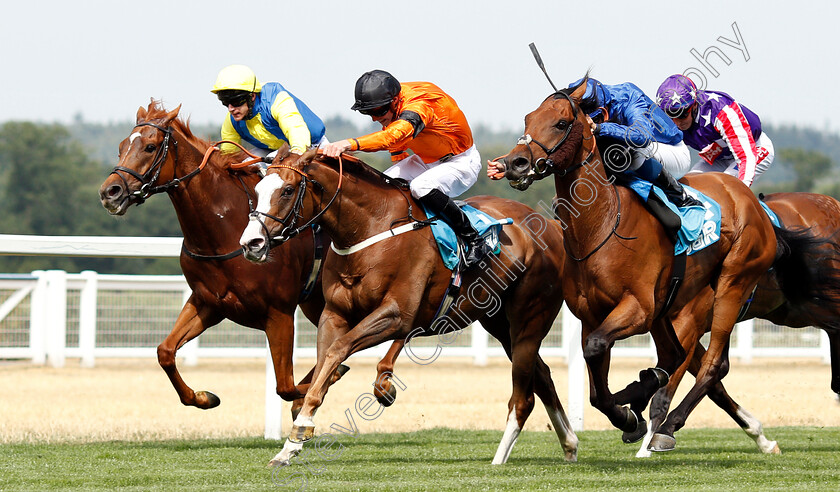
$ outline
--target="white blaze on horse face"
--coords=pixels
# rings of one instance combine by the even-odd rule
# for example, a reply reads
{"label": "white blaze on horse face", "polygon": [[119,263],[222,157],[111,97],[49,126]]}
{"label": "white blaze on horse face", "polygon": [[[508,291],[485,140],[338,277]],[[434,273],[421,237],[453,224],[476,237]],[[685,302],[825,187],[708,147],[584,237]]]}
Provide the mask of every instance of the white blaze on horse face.
{"label": "white blaze on horse face", "polygon": [[129,138],[129,145],[126,151],[127,153],[129,149],[130,151],[131,146],[136,138],[140,137],[141,136],[140,132],[135,132],[131,134]]}
{"label": "white blaze on horse face", "polygon": [[265,214],[270,212],[271,206],[271,200],[275,192],[283,187],[285,183],[278,174],[270,174],[260,181],[255,188],[258,196],[257,211]]}
{"label": "white blaze on horse face", "polygon": [[[276,174],[270,174],[264,178],[256,185],[255,189],[258,198],[256,211],[264,214],[270,212],[272,195],[273,196],[275,191],[283,187],[284,181]],[[263,231],[259,217],[251,216],[249,223],[242,235],[240,242],[243,246],[253,240],[261,237]]]}

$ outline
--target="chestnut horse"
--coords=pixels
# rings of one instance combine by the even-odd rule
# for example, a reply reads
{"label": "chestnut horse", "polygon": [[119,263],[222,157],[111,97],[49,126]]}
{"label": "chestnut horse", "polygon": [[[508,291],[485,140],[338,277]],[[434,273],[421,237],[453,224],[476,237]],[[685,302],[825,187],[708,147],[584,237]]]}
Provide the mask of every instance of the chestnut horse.
{"label": "chestnut horse", "polygon": [[[311,230],[304,231],[301,236],[271,251],[270,261],[261,267],[245,260],[236,238],[247,223],[256,184],[260,179],[257,166],[238,168],[244,153],[222,155],[212,152],[214,145],[193,135],[188,125],[177,118],[181,106],[168,113],[153,100],[147,108],[139,108],[133,133],[119,144],[119,165],[99,188],[102,205],[113,215],[124,215],[131,205],[139,204],[153,194],[166,191],[174,206],[184,237],[180,265],[192,293],[179,315],[171,332],[158,348],[158,359],[184,405],[207,409],[220,405],[219,397],[208,391],[193,391],[180,376],[175,361],[176,351],[190,340],[227,318],[241,325],[265,331],[275,371],[277,392],[284,400],[300,400],[308,387],[311,372],[296,386],[293,379],[292,359],[295,309],[299,305],[307,318],[316,324],[324,307],[319,270],[316,263],[314,242],[316,238]],[[380,371],[390,371],[402,345],[395,345],[380,365]],[[346,365],[333,377],[335,381],[346,369]]]}
{"label": "chestnut horse", "polygon": [[518,202],[494,197],[474,197],[467,203],[498,219],[511,218],[514,225],[505,225],[499,235],[502,252],[462,272],[461,295],[451,304],[453,308],[436,317],[454,274],[445,266],[421,207],[406,188],[352,157],[334,159],[308,151],[302,156],[278,157],[256,189],[258,193],[257,211],[240,238],[248,259],[264,260],[270,237],[293,237],[298,220],[319,221],[333,242],[333,249],[324,262],[323,281],[326,306],[318,326],[317,361],[313,380],[288,440],[270,464],[286,466],[314,434],[314,414],[324,401],[329,377],[351,354],[388,340],[405,340],[409,349],[413,336],[448,336],[475,320],[500,341],[512,363],[513,392],[508,405],[507,427],[492,463],[504,463],[534,405],[534,392],[543,401],[568,461],[576,461],[578,439],[569,424],[556,393],[549,369],[537,353],[561,307],[562,237],[559,226]]}
{"label": "chestnut horse", "polygon": [[[773,265],[786,281],[779,286],[785,296],[795,298],[798,287],[810,287],[807,269],[796,285],[786,273],[807,252],[812,252],[818,242],[808,235],[774,228],[754,195],[735,177],[715,173],[693,176],[687,182],[717,202],[723,212],[719,240],[687,257],[684,277],[668,308],[674,262],[674,245],[631,189],[614,186],[605,170],[588,123],[578,106],[586,84],[554,93],[525,118],[525,135],[504,159],[506,177],[522,190],[535,178],[554,174],[558,205],[555,212],[564,225],[566,257],[562,290],[572,312],[583,322],[582,345],[590,376],[591,403],[627,434],[639,435],[641,419],[638,413],[655,393],[650,415],[667,415],[650,444],[656,450],[674,449],[673,435],[699,401],[721,380],[727,369],[729,337],[742,307],[763,274]],[[608,374],[611,348],[616,341],[649,331],[657,347],[658,365],[641,373],[641,382],[614,395],[608,388]],[[705,330],[712,331],[709,346],[698,365],[695,385],[676,409],[668,413],[671,398],[656,389],[667,384],[674,372],[684,373]],[[674,326],[686,331],[678,338]]]}

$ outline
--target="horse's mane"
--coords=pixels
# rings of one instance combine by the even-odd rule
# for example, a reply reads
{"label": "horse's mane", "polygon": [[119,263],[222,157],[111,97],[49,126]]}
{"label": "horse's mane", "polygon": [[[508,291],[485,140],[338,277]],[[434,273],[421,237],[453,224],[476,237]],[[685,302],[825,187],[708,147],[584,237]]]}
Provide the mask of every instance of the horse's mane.
{"label": "horse's mane", "polygon": [[[381,172],[366,163],[358,157],[344,154],[342,156],[342,164],[344,170],[354,176],[362,179],[371,184],[393,189],[393,185],[386,182],[387,177]],[[331,167],[338,168],[338,158],[331,158],[322,154],[318,156],[319,160],[330,165]]]}
{"label": "horse's mane", "polygon": [[[195,135],[192,131],[189,124],[189,118],[185,121],[179,116],[171,121],[170,125],[185,136],[191,145],[203,151],[212,146],[213,143]],[[231,164],[240,162],[248,156],[243,151],[229,153],[217,153],[211,158],[211,162],[215,161],[221,167],[227,169]],[[147,113],[145,117],[145,122],[155,123],[159,123],[168,115],[168,111],[164,108],[161,102],[153,99],[147,109]]]}

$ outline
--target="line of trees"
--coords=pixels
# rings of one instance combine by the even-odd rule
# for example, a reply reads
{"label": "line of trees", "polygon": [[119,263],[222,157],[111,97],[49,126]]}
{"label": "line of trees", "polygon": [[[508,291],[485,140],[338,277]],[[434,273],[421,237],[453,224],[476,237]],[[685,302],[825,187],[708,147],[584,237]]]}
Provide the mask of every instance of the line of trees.
{"label": "line of trees", "polygon": [[[164,196],[154,197],[124,217],[109,217],[98,201],[98,188],[116,163],[117,146],[131,131],[132,123],[102,124],[87,123],[79,116],[71,126],[26,122],[8,122],[0,125],[0,233],[9,234],[119,236],[180,236],[181,232],[171,202]],[[840,165],[830,157],[840,153],[840,136],[796,128],[770,127],[766,129],[776,145],[776,164],[754,185],[755,192],[812,191],[840,197]],[[0,273],[27,273],[36,269],[61,269],[73,272],[89,269],[104,273],[176,274],[181,272],[176,259],[83,258],[4,256],[0,258]],[[536,208],[539,201],[550,203],[553,195],[553,181],[549,179],[536,183],[528,193],[517,192],[504,182],[491,181],[482,174],[478,182],[465,196],[489,194],[517,200]],[[512,132],[497,132],[478,126],[473,132],[482,156],[486,159],[505,154],[514,144],[518,135]],[[357,128],[347,120],[337,117],[326,121],[329,139],[333,141],[370,132],[376,127]],[[218,127],[193,125],[193,132],[210,140],[217,139]],[[382,169],[388,166],[387,153],[363,156],[372,166]]]}

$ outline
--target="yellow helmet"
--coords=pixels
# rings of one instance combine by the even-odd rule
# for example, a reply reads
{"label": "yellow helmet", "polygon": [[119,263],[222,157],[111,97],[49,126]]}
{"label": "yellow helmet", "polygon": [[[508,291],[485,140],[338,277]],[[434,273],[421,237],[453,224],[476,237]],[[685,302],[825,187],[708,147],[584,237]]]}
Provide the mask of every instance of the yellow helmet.
{"label": "yellow helmet", "polygon": [[217,93],[224,90],[240,90],[257,93],[261,92],[261,84],[254,73],[249,67],[242,65],[231,65],[221,70],[211,91],[213,93]]}

